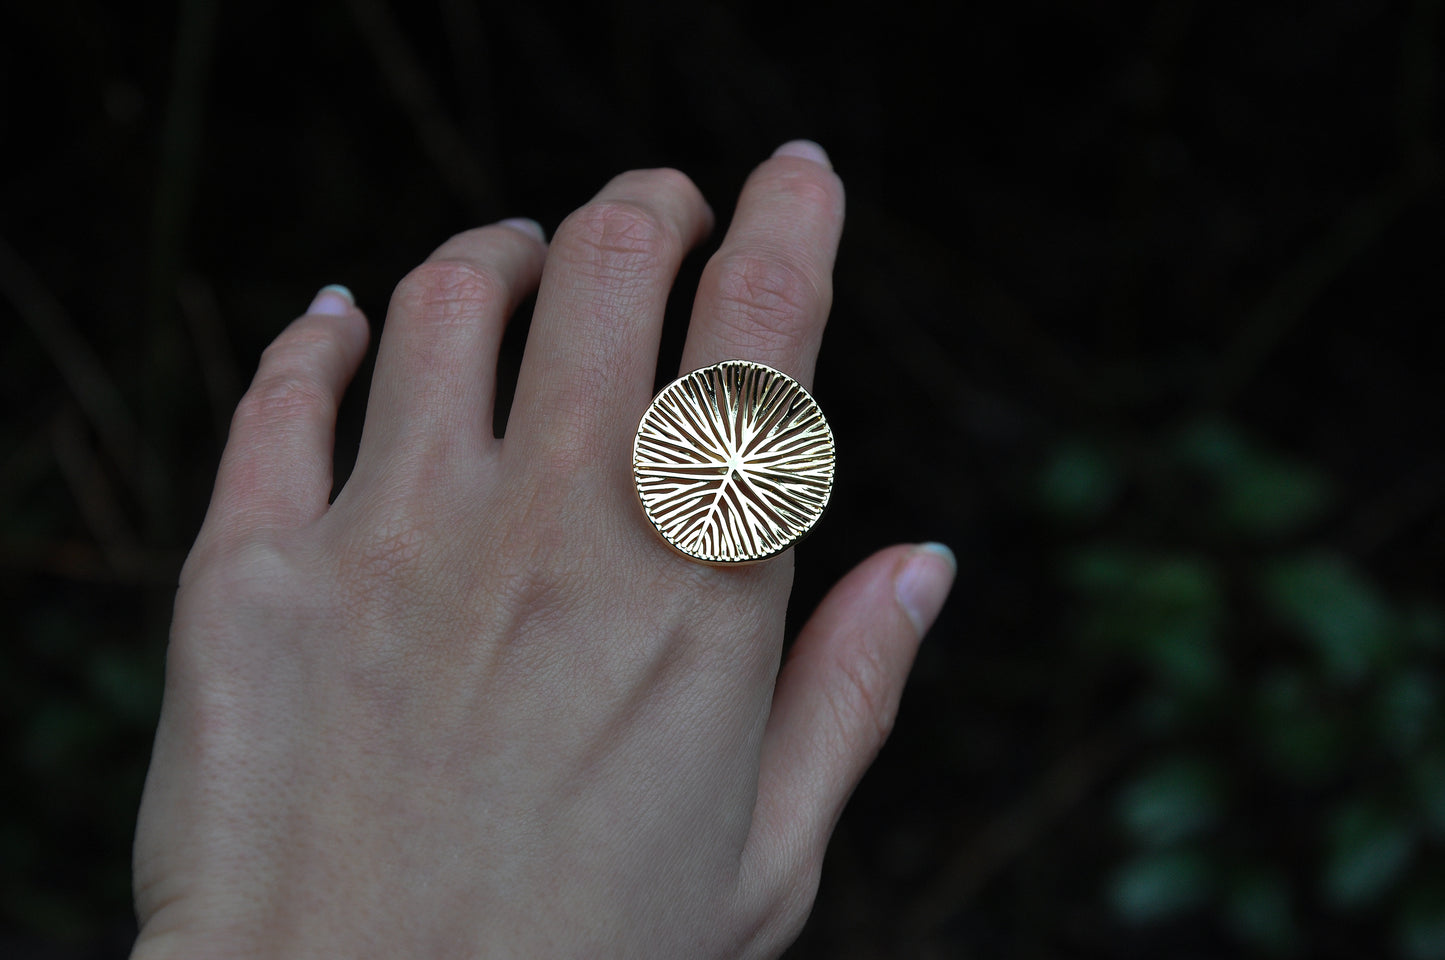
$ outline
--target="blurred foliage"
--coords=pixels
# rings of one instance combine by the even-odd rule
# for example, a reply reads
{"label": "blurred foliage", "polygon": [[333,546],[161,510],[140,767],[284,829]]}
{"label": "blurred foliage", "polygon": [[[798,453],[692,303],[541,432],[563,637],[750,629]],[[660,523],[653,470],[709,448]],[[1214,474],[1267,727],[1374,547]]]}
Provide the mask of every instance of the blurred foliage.
{"label": "blurred foliage", "polygon": [[[1305,956],[1324,952],[1327,929],[1298,918],[1336,913],[1375,926],[1395,956],[1416,960],[1445,957],[1438,864],[1445,861],[1445,838],[1440,829],[1445,724],[1440,705],[1441,608],[1430,599],[1391,598],[1341,552],[1311,541],[1332,508],[1334,484],[1320,471],[1276,452],[1225,422],[1190,424],[1149,448],[1145,459],[1066,439],[1040,470],[1040,507],[1082,532],[1061,570],[1075,603],[1075,629],[1079,642],[1140,671],[1133,706],[1152,746],[1117,789],[1117,819],[1125,851],[1107,895],[1119,917],[1137,925],[1209,910],[1242,948],[1264,955]],[[1119,529],[1144,532],[1126,540]]]}
{"label": "blurred foliage", "polygon": [[106,849],[124,852],[131,833],[161,691],[161,637],[130,648],[96,634],[105,612],[87,604],[66,608],[40,605],[13,624],[6,662],[8,680],[0,697],[4,726],[10,733],[3,762],[31,789],[10,798],[0,839],[0,914],[6,923],[45,934],[63,943],[86,942],[112,930],[112,914],[94,909],[96,904],[124,904],[130,897],[129,861],[124,855],[92,859],[85,852]]}

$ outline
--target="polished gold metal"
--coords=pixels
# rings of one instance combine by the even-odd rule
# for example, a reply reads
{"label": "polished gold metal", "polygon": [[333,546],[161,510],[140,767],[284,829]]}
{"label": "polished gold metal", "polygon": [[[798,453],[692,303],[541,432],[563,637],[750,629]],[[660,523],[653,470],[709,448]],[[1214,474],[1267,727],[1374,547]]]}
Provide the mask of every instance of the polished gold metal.
{"label": "polished gold metal", "polygon": [[835,461],[833,434],[815,400],[797,381],[763,364],[731,359],[687,374],[662,389],[644,414],[636,434],[633,457],[634,478],[643,510],[659,534],[672,546],[692,559],[719,564],[751,563],[780,553],[807,533],[823,512],[831,493]]}

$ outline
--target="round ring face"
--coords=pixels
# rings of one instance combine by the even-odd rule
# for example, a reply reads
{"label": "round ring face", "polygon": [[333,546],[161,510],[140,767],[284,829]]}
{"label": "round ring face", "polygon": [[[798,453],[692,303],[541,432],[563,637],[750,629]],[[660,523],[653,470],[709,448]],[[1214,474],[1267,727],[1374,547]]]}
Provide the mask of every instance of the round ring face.
{"label": "round ring face", "polygon": [[718,564],[747,563],[776,555],[798,540],[813,526],[828,502],[833,481],[835,454],[832,432],[816,402],[799,383],[779,371],[757,363],[733,359],[691,372],[660,391],[641,420],[634,444],[633,462],[635,483],[644,511],[660,535],[677,550],[697,560]]}

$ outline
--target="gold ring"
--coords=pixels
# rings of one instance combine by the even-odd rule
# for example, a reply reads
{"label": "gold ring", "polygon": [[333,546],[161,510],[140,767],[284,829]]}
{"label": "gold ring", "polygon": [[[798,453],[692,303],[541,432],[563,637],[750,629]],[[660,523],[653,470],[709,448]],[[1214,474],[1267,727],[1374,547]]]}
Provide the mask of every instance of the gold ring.
{"label": "gold ring", "polygon": [[795,543],[811,529],[830,500],[836,456],[832,432],[816,401],[796,380],[768,366],[749,361],[729,360],[688,373],[668,385],[655,397],[639,423],[633,450],[634,481],[643,510],[656,531],[672,547],[694,560],[715,564],[749,563],[772,557]]}

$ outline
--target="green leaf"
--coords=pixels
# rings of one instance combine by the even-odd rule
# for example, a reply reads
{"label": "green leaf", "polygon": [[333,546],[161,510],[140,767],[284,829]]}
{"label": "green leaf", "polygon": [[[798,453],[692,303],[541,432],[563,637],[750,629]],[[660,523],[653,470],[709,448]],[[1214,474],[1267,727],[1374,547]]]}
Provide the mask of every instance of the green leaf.
{"label": "green leaf", "polygon": [[1075,440],[1062,443],[1054,450],[1039,475],[1036,486],[1036,494],[1041,506],[1057,517],[1068,522],[1085,522],[1100,517],[1116,499],[1121,483],[1120,473],[1116,466],[1095,447],[1084,442]]}
{"label": "green leaf", "polygon": [[1136,553],[1128,549],[1114,544],[1100,543],[1078,549],[1067,559],[1064,569],[1064,577],[1071,587],[1083,594],[1092,595],[1118,593],[1130,585],[1142,561]]}
{"label": "green leaf", "polygon": [[1157,675],[1178,688],[1201,695],[1218,689],[1224,677],[1225,665],[1217,645],[1216,632],[1212,623],[1201,618],[1193,619],[1181,618],[1175,622],[1155,629],[1143,638],[1142,649]]}
{"label": "green leaf", "polygon": [[1276,537],[1293,533],[1318,518],[1332,500],[1332,487],[1321,472],[1304,463],[1266,451],[1247,440],[1227,424],[1210,422],[1195,424],[1182,433],[1174,448],[1182,461],[1203,471],[1217,488],[1216,512],[1219,523],[1228,530],[1244,537]]}
{"label": "green leaf", "polygon": [[1438,688],[1434,678],[1418,668],[1397,673],[1384,684],[1376,702],[1376,720],[1382,739],[1401,756],[1411,756],[1423,743],[1440,710]]}
{"label": "green leaf", "polygon": [[1389,611],[1374,589],[1344,558],[1331,554],[1315,554],[1292,557],[1269,565],[1260,578],[1259,585],[1264,601],[1275,614],[1313,645],[1325,671],[1332,680],[1343,683],[1359,683],[1389,652],[1391,637]]}
{"label": "green leaf", "polygon": [[1199,559],[1187,556],[1151,557],[1111,546],[1078,552],[1068,568],[1071,581],[1094,601],[1082,614],[1081,629],[1084,635],[1101,644],[1131,652],[1168,684],[1197,694],[1217,688],[1226,670],[1217,644],[1217,624],[1222,617],[1223,603],[1213,568]]}
{"label": "green leaf", "polygon": [[1299,530],[1318,518],[1332,499],[1331,488],[1322,475],[1309,467],[1288,460],[1262,457],[1248,462],[1222,482],[1219,507],[1221,520],[1225,526],[1245,536],[1262,537],[1280,537]]}
{"label": "green leaf", "polygon": [[1140,578],[1136,586],[1140,598],[1158,610],[1210,618],[1216,615],[1220,606],[1220,593],[1215,574],[1211,566],[1201,559],[1189,556],[1168,556],[1158,558],[1144,565],[1138,572]]}
{"label": "green leaf", "polygon": [[1109,897],[1116,914],[1129,923],[1146,923],[1170,918],[1200,905],[1209,895],[1211,877],[1208,866],[1200,853],[1188,850],[1172,850],[1145,854],[1126,863],[1116,875],[1109,887]]}
{"label": "green leaf", "polygon": [[1224,604],[1214,568],[1201,559],[1185,555],[1152,556],[1111,545],[1100,545],[1076,552],[1067,565],[1066,574],[1073,586],[1093,602],[1081,614],[1080,629],[1085,637],[1101,645],[1129,651],[1168,684],[1196,694],[1218,688],[1226,669],[1217,643],[1217,626],[1223,615]]}
{"label": "green leaf", "polygon": [[1152,555],[1114,544],[1095,544],[1074,552],[1065,565],[1065,576],[1071,586],[1083,593],[1106,595],[1131,607],[1145,606],[1143,613],[1153,616],[1181,614],[1188,616],[1217,617],[1221,607],[1221,595],[1214,568],[1202,559],[1187,555]]}
{"label": "green leaf", "polygon": [[1337,906],[1349,908],[1364,906],[1377,901],[1398,880],[1413,853],[1417,841],[1405,820],[1375,806],[1355,801],[1336,814],[1330,830],[1330,843],[1324,879],[1325,895]]}
{"label": "green leaf", "polygon": [[1139,842],[1151,846],[1167,846],[1198,834],[1216,822],[1220,810],[1222,790],[1218,773],[1212,764],[1197,758],[1176,758],[1160,763],[1125,787],[1120,796],[1119,815],[1128,832]]}
{"label": "green leaf", "polygon": [[1276,956],[1294,953],[1298,947],[1299,936],[1293,913],[1289,886],[1283,877],[1274,872],[1254,871],[1239,877],[1232,885],[1226,905],[1226,917],[1231,928],[1240,939],[1265,952]]}

